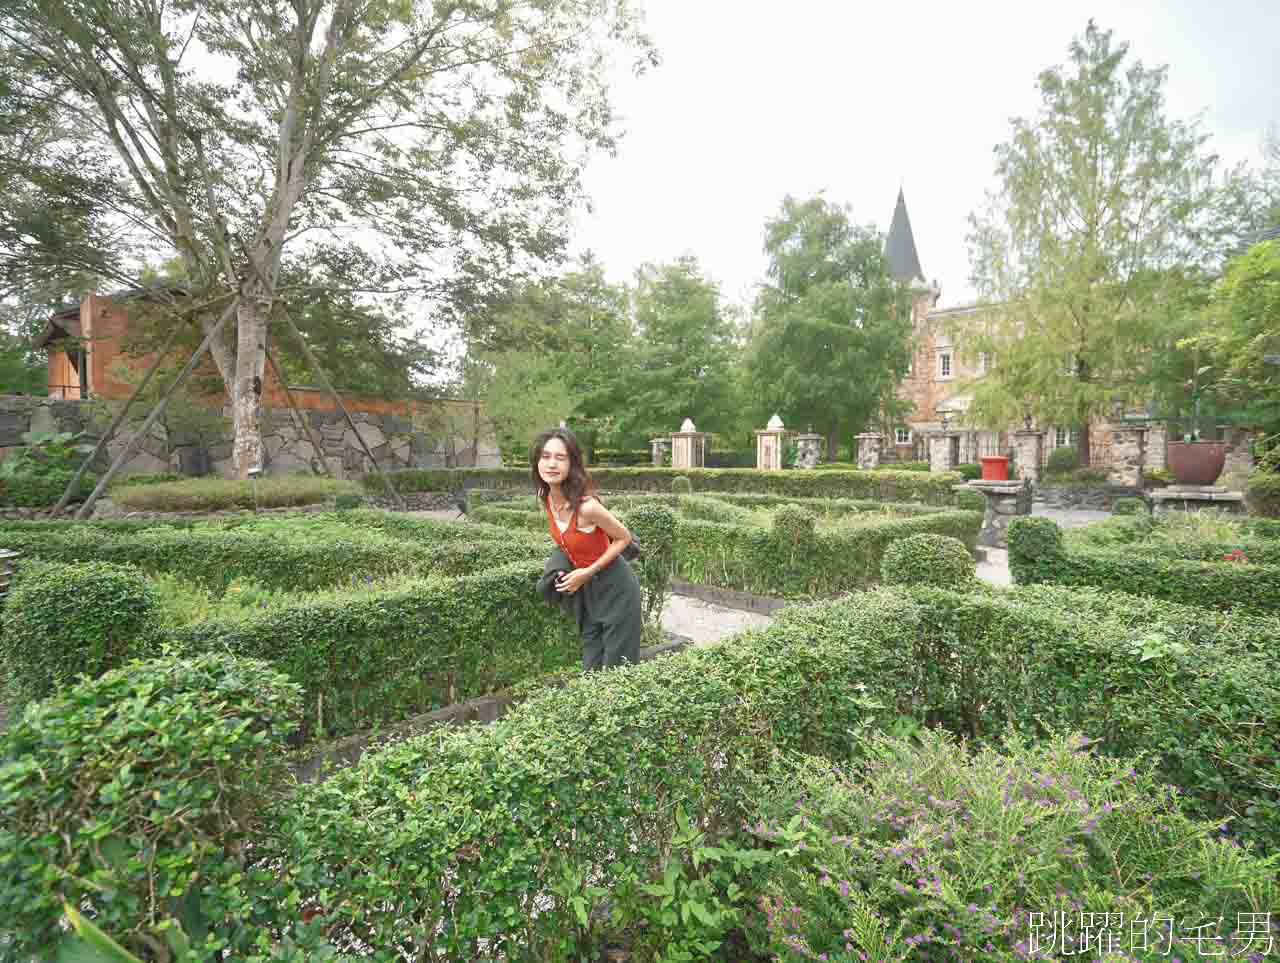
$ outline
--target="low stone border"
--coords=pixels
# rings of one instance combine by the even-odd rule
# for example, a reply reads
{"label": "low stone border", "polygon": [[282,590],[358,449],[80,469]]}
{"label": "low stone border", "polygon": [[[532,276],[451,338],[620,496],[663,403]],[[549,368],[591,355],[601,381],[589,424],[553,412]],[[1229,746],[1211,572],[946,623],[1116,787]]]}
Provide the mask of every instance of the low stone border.
{"label": "low stone border", "polygon": [[[515,698],[507,692],[472,699],[413,717],[379,732],[375,735],[356,734],[327,745],[306,759],[290,764],[294,775],[301,782],[323,781],[334,768],[344,768],[356,764],[364,753],[423,734],[441,726],[475,723],[488,724],[505,716],[515,703]],[[691,639],[668,633],[669,642],[640,650],[640,661],[647,661],[660,656],[679,652],[693,644]],[[561,687],[564,682],[554,681],[548,687]]]}
{"label": "low stone border", "polygon": [[1110,485],[1089,487],[1059,486],[1041,486],[1036,487],[1034,500],[1049,508],[1111,511],[1115,499],[1123,497],[1144,497],[1144,491],[1140,488]]}
{"label": "low stone border", "polygon": [[689,582],[674,576],[671,580],[671,589],[674,594],[690,597],[728,608],[769,615],[792,602],[780,597],[759,595],[732,589]]}

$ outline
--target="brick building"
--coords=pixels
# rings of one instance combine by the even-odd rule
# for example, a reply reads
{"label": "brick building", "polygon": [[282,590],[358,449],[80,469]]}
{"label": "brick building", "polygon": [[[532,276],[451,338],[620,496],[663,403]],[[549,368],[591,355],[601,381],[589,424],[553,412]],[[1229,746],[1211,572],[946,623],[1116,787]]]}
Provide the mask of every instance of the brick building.
{"label": "brick building", "polygon": [[[46,406],[95,400],[124,401],[131,395],[135,385],[155,356],[132,356],[123,351],[129,330],[131,309],[157,297],[154,291],[139,289],[108,294],[91,294],[54,312],[33,344],[48,355],[48,399],[29,399],[31,404],[17,405],[39,424],[51,423]],[[395,468],[463,465],[500,466],[500,455],[480,402],[459,399],[393,400],[341,392],[343,403],[357,423],[358,431],[382,465]],[[369,469],[368,459],[336,409],[332,396],[322,389],[307,385],[281,385],[268,365],[263,379],[264,455],[268,472],[313,470],[322,458],[332,474],[352,474]],[[147,438],[142,451],[126,467],[126,471],[188,470],[189,464],[207,465],[214,473],[231,474],[229,438],[194,446],[179,438]],[[209,408],[229,414],[225,391],[207,399]],[[63,422],[77,424],[85,419],[58,408]],[[216,376],[212,360],[206,359],[198,370]],[[199,458],[187,458],[191,447],[200,447]],[[312,438],[320,439],[322,451],[316,453]],[[295,406],[312,431],[292,412]]]}
{"label": "brick building", "polygon": [[[928,460],[928,434],[942,430],[944,416],[950,429],[960,428],[951,461],[955,463],[974,462],[983,455],[1009,454],[1013,426],[997,431],[963,425],[963,418],[971,397],[967,387],[985,373],[986,358],[965,353],[949,332],[957,321],[980,310],[976,304],[938,307],[941,291],[936,282],[925,281],[902,191],[899,192],[884,250],[892,277],[913,286],[912,318],[915,348],[908,374],[899,387],[899,397],[912,407],[904,422],[892,427],[893,438],[886,438],[886,458],[901,460]],[[1055,448],[1076,446],[1077,438],[1070,426],[1047,426],[1042,458]],[[1092,435],[1093,459],[1096,465],[1109,463],[1109,433],[1103,429]]]}

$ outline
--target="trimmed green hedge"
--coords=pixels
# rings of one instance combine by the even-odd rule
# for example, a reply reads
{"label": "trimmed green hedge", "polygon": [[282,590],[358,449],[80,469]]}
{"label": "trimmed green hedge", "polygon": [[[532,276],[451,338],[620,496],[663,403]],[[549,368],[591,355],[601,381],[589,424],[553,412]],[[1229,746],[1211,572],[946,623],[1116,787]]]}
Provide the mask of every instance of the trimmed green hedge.
{"label": "trimmed green hedge", "polygon": [[1019,584],[1048,583],[1076,586],[1093,586],[1211,608],[1238,608],[1280,613],[1280,565],[1215,561],[1190,561],[1153,557],[1144,553],[1142,543],[1119,549],[1068,549],[1063,543],[1062,532],[1053,521],[1043,518],[1014,518],[1009,527],[1009,566],[1014,579]]}
{"label": "trimmed green hedge", "polygon": [[1251,512],[1265,518],[1280,519],[1280,473],[1256,471],[1249,479],[1246,491],[1247,502]]}
{"label": "trimmed green hedge", "polygon": [[1280,619],[1240,617],[1112,593],[1034,587],[1012,591],[959,594],[937,589],[884,590],[844,600],[781,610],[775,628],[807,635],[817,643],[844,643],[857,648],[867,692],[882,706],[886,722],[903,715],[979,740],[997,737],[1009,725],[1029,734],[1042,734],[1047,726],[1081,731],[1109,756],[1132,760],[1144,753],[1153,754],[1163,778],[1181,789],[1187,809],[1197,817],[1229,822],[1232,833],[1280,853],[1280,792],[1274,776],[1280,766],[1280,654],[1272,642],[1280,632]]}
{"label": "trimmed green hedge", "polygon": [[398,574],[426,574],[434,571],[465,574],[493,567],[495,546],[502,546],[501,561],[546,558],[546,546],[532,539],[513,538],[509,532],[482,526],[462,526],[365,509],[334,514],[256,519],[205,526],[144,525],[136,528],[115,523],[37,524],[0,526],[0,544],[35,559],[66,562],[98,560],[134,565],[150,573],[172,572],[220,593],[236,578],[250,579],[267,588],[306,591],[329,588],[360,578],[378,578]]}
{"label": "trimmed green hedge", "polygon": [[[754,493],[809,497],[869,498],[889,502],[918,502],[937,505],[952,505],[952,487],[963,482],[959,475],[953,472],[933,474],[915,471],[820,471],[790,470],[773,472],[750,469],[676,469],[651,467],[647,468],[594,469],[590,474],[601,491],[671,492],[671,479],[682,475],[690,479],[695,493],[728,492]],[[477,481],[490,488],[530,489],[529,471],[515,468],[469,469],[412,469],[392,473],[393,482],[401,492],[459,490],[465,480]],[[382,482],[378,472],[362,476],[361,483],[371,492],[381,491]]]}
{"label": "trimmed green hedge", "polygon": [[[973,548],[984,518],[978,511],[940,510],[907,518],[892,518],[856,527],[812,531],[797,540],[794,532],[780,531],[778,517],[785,505],[776,514],[773,528],[701,521],[685,518],[676,519],[675,573],[688,581],[757,593],[797,597],[821,597],[864,588],[878,580],[884,551],[891,543],[921,532],[953,537]],[[544,514],[524,509],[485,505],[474,513],[475,519],[543,533],[548,525]]]}
{"label": "trimmed green hedge", "polygon": [[13,713],[29,702],[47,697],[82,673],[94,677],[124,664],[128,659],[158,654],[160,629],[157,597],[143,574],[131,568],[98,561],[73,565],[31,561],[22,562],[0,616],[0,687]]}
{"label": "trimmed green hedge", "polygon": [[[543,569],[541,559],[516,561],[457,579],[433,578],[394,590],[299,600],[296,606],[270,610],[252,619],[209,620],[174,632],[175,643],[186,652],[224,651],[265,661],[304,687],[304,738],[346,733],[506,688],[511,684],[575,664],[582,657],[576,625],[541,599],[534,586]],[[491,544],[482,548],[492,566],[496,550]]]}
{"label": "trimmed green hedge", "polygon": [[[679,906],[694,898],[706,877],[686,867],[729,863],[736,831],[751,818],[750,792],[778,756],[807,751],[844,765],[862,760],[867,733],[931,722],[984,742],[1000,737],[1009,725],[1032,737],[1049,725],[1082,730],[1099,753],[1130,763],[1147,752],[1193,815],[1227,823],[1230,834],[1277,850],[1280,820],[1274,774],[1280,761],[1280,655],[1254,646],[1259,627],[1277,622],[1206,613],[1195,645],[1177,645],[1175,607],[1149,600],[1083,593],[1095,611],[1072,616],[1070,592],[1019,588],[1010,595],[918,589],[866,593],[850,599],[784,609],[772,627],[634,667],[597,674],[536,695],[495,724],[443,730],[379,750],[321,784],[300,785],[268,812],[239,891],[214,886],[226,914],[222,926],[239,960],[263,963],[279,942],[292,960],[323,959],[326,934],[344,946],[363,943],[371,960],[562,959],[587,956],[606,934],[600,911],[608,903],[614,922],[641,920],[656,901],[645,885],[679,885]],[[137,863],[129,892],[166,875],[170,850],[183,852],[185,827],[168,821],[156,829],[156,863]],[[36,905],[71,862],[61,847],[49,847],[47,872],[15,880],[9,905]],[[48,825],[77,825],[65,797],[39,798]],[[21,925],[22,939],[33,942],[52,932],[45,918]],[[146,923],[139,912],[111,917],[119,932],[134,932]],[[127,801],[145,799],[162,778],[136,784]],[[37,768],[25,755],[16,761],[28,775]]]}
{"label": "trimmed green hedge", "polygon": [[[72,949],[77,939],[61,930],[64,904],[92,906],[93,921],[117,941],[147,959],[159,959],[146,940],[173,951],[172,959],[192,960],[245,959],[254,951],[255,918],[285,919],[297,914],[286,891],[274,892],[275,873],[267,866],[250,867],[246,843],[262,838],[262,802],[283,786],[284,768],[279,746],[294,724],[299,702],[298,686],[262,664],[211,653],[198,659],[166,659],[134,663],[73,687],[60,697],[37,704],[0,736],[0,938],[1,957],[7,960],[101,960],[111,958]],[[179,955],[175,923],[191,943],[191,955]]]}

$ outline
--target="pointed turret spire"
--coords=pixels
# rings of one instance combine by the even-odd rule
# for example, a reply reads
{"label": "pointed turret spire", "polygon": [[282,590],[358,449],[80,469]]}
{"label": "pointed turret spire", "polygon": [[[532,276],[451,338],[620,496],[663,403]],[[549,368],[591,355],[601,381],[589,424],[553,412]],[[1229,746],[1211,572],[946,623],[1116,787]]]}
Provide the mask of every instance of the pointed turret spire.
{"label": "pointed turret spire", "polygon": [[885,254],[891,276],[899,281],[924,283],[925,279],[920,264],[910,223],[905,204],[904,192],[900,189],[885,247]]}

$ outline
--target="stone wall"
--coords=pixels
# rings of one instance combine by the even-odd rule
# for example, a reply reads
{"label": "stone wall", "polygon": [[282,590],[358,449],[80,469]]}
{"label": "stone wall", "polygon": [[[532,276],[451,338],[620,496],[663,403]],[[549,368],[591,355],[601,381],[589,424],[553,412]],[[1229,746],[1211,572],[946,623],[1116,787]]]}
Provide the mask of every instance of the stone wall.
{"label": "stone wall", "polygon": [[[357,430],[384,469],[469,466],[500,467],[502,458],[491,432],[482,427],[478,447],[463,419],[449,419],[453,430],[430,428],[432,418],[361,412],[351,413]],[[336,477],[359,475],[373,468],[350,427],[339,411],[302,411],[323,449],[317,455],[305,427],[291,409],[265,408],[261,422],[264,450],[264,474],[323,472],[325,467]],[[23,432],[84,431],[93,441],[108,427],[102,406],[91,402],[58,400],[40,397],[0,395],[0,458],[22,443]],[[209,474],[232,476],[230,419],[223,437],[211,443],[176,435],[170,439],[158,424],[121,471],[126,474],[178,471],[205,463]],[[132,429],[119,431],[93,468],[102,473],[132,434]]]}

